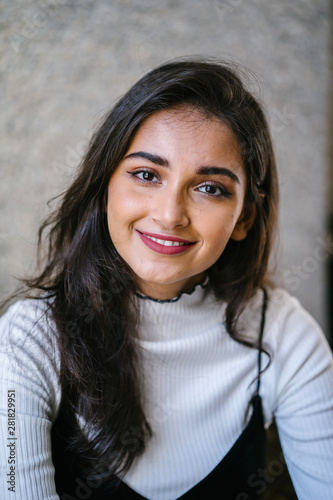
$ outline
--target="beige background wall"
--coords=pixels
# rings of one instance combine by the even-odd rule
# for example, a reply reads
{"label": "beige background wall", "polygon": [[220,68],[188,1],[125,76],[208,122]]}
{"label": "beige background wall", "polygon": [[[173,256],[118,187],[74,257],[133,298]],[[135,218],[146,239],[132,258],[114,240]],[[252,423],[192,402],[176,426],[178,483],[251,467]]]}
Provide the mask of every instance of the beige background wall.
{"label": "beige background wall", "polygon": [[0,299],[4,298],[16,286],[12,274],[19,275],[32,268],[37,227],[48,211],[46,202],[68,184],[96,121],[128,87],[151,68],[171,58],[192,54],[231,59],[246,65],[257,74],[261,82],[260,96],[264,100],[272,129],[280,173],[281,199],[281,249],[280,272],[288,289],[297,296],[323,327],[327,329],[326,284],[326,265],[333,248],[327,237],[326,218],[328,203],[328,110],[330,39],[332,24],[329,0],[182,0],[99,1],[87,0],[0,0],[1,31],[0,198]]}

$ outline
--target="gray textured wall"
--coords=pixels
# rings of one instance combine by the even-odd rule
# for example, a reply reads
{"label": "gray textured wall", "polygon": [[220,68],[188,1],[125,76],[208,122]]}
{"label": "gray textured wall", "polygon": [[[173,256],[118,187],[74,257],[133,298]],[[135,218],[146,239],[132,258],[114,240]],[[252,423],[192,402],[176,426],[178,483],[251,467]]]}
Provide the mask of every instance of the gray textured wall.
{"label": "gray textured wall", "polygon": [[19,275],[32,269],[37,227],[48,210],[46,202],[68,184],[93,127],[99,118],[126,89],[147,71],[162,62],[175,57],[194,54],[231,59],[246,65],[258,75],[262,87],[260,95],[265,103],[272,129],[280,172],[281,200],[281,235],[280,270],[288,289],[297,296],[323,327],[327,326],[325,303],[326,290],[325,279],[327,257],[332,248],[327,239],[326,216],[328,204],[327,171],[329,64],[329,37],[331,26],[329,0],[189,0],[92,1],[48,0],[1,0],[1,126],[0,245],[0,299],[16,286],[12,274]]}

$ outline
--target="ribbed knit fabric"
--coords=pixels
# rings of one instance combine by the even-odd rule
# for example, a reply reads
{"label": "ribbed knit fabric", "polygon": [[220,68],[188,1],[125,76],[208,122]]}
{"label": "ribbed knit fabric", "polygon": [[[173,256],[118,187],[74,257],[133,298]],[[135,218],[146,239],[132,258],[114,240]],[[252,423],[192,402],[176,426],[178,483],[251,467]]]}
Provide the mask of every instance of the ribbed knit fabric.
{"label": "ribbed knit fabric", "polygon": [[[174,500],[206,476],[226,454],[244,429],[248,404],[256,388],[257,364],[257,350],[243,346],[231,339],[224,327],[225,304],[217,304],[208,288],[197,286],[192,294],[182,294],[178,300],[161,303],[139,297],[141,318],[140,339],[144,364],[144,389],[146,414],[153,430],[153,436],[144,454],[132,467],[124,479],[128,485],[143,496],[152,500]],[[300,499],[333,498],[333,365],[332,354],[322,333],[312,318],[302,309],[297,300],[281,290],[270,291],[263,343],[272,355],[272,363],[262,376],[260,392],[262,398],[266,424],[275,416],[283,449],[297,494]],[[37,500],[58,500],[54,489],[52,464],[50,452],[50,429],[58,410],[61,394],[57,381],[59,361],[52,324],[43,313],[44,303],[27,301],[15,304],[0,320],[1,349],[0,369],[1,379],[0,416],[0,490],[2,499]],[[7,390],[16,390],[16,493],[9,492],[6,475],[9,470],[7,440]],[[262,295],[259,291],[241,317],[241,332],[255,342],[259,335]],[[271,465],[267,472],[270,479],[275,478],[283,463]],[[134,428],[125,438],[128,446],[134,445],[136,437]],[[257,481],[264,483],[262,471],[258,471]],[[269,359],[263,354],[263,368]]]}

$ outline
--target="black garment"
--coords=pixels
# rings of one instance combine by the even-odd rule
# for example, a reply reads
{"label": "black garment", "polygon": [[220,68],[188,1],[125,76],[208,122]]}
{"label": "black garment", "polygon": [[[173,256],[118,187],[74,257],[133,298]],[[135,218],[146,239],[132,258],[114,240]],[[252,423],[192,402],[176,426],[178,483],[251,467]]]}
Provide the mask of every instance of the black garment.
{"label": "black garment", "polygon": [[[258,473],[265,467],[265,433],[261,399],[259,392],[260,385],[262,340],[267,302],[267,295],[265,290],[264,295],[259,341],[258,368],[258,381],[256,391],[250,403],[253,409],[251,417],[246,427],[231,449],[221,461],[205,478],[184,494],[177,500],[252,500],[259,499],[262,487]],[[73,432],[75,420],[66,418],[64,412],[60,411],[57,419],[52,428],[52,455],[56,473],[55,478],[57,492],[61,500],[79,500],[83,499],[96,500],[147,500],[121,481],[107,481],[102,483],[97,480],[95,484],[90,480],[85,478],[78,464],[78,460],[72,454],[67,451],[66,447]]]}

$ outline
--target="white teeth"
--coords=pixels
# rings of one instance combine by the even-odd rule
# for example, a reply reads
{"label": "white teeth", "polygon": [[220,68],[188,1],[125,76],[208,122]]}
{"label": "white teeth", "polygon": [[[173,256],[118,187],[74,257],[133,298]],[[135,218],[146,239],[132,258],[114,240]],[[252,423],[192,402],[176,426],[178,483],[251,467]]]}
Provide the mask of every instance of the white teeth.
{"label": "white teeth", "polygon": [[186,244],[182,242],[178,242],[169,240],[163,240],[152,237],[145,234],[145,238],[146,237],[164,246],[181,246]]}

